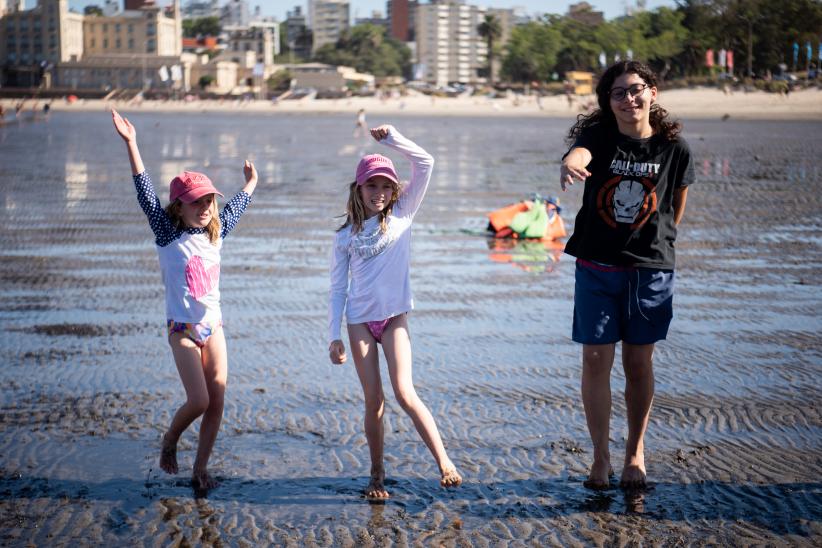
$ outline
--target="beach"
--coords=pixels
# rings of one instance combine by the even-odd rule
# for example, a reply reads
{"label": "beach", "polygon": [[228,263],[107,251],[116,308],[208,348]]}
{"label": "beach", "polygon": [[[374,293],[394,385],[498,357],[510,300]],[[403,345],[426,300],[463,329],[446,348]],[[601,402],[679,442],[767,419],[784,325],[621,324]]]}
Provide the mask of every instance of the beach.
{"label": "beach", "polygon": [[[385,99],[374,97],[354,97],[338,99],[302,99],[273,101],[253,100],[216,100],[120,102],[81,99],[71,104],[61,100],[51,102],[55,110],[92,112],[104,110],[114,107],[124,112],[140,111],[157,112],[211,112],[302,113],[350,114],[353,123],[357,111],[362,108],[369,115],[389,116],[395,115],[475,116],[514,117],[526,116],[572,118],[596,103],[593,95],[573,96],[570,102],[565,95],[543,96],[514,94],[504,97],[491,99],[485,96],[432,97],[411,90],[408,95]],[[812,88],[795,91],[788,95],[758,91],[745,92],[740,90],[725,92],[716,88],[702,87],[660,90],[660,103],[678,117],[698,119],[789,120],[811,120],[822,121],[822,89]],[[3,104],[12,112],[14,101],[5,100]]]}
{"label": "beach", "polygon": [[[170,179],[184,169],[205,171],[228,199],[242,187],[242,161],[252,158],[261,176],[253,201],[223,247],[221,292],[230,367],[225,414],[210,466],[222,486],[197,498],[188,483],[197,440],[194,428],[179,441],[181,473],[173,477],[158,470],[160,438],[184,394],[164,335],[163,288],[151,232],[134,194],[125,147],[115,134],[104,102],[55,103],[49,118],[0,126],[0,360],[0,544],[11,546],[171,545],[316,546],[820,545],[822,541],[822,319],[822,172],[821,91],[775,95],[672,90],[661,95],[663,104],[682,119],[698,172],[678,236],[675,315],[668,338],[655,351],[656,396],[645,444],[650,486],[642,492],[590,491],[583,487],[592,451],[579,394],[580,348],[570,340],[575,264],[557,245],[502,242],[486,237],[487,212],[535,193],[560,195],[563,218],[570,231],[583,194],[579,184],[562,194],[557,179],[566,133],[574,114],[565,97],[491,105],[484,99],[413,98],[420,104],[361,100],[229,104],[155,103],[119,106],[135,124],[144,161],[165,204]],[[368,124],[392,123],[436,157],[433,180],[414,224],[411,277],[416,309],[410,314],[415,386],[435,417],[449,454],[466,478],[460,489],[442,490],[434,461],[392,395],[385,368],[387,502],[374,504],[361,497],[370,466],[362,425],[362,393],[352,365],[330,365],[326,337],[330,247],[359,157],[385,149],[353,133],[357,108],[367,108]],[[622,367],[614,364],[611,451],[618,478],[626,436]],[[403,179],[409,166],[392,154]]]}

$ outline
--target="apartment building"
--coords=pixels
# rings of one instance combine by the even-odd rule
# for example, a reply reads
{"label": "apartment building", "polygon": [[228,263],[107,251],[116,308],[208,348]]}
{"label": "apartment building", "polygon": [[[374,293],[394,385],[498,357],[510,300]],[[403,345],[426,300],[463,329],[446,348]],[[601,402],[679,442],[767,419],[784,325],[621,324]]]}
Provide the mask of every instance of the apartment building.
{"label": "apartment building", "polygon": [[0,67],[0,85],[25,86],[38,85],[48,67],[61,62],[79,59],[83,54],[83,15],[70,12],[68,0],[39,0],[34,9],[24,10],[21,2],[6,2],[3,7],[6,11],[0,22],[0,59],[6,60]]}
{"label": "apartment building", "polygon": [[179,56],[182,52],[182,19],[177,1],[176,17],[168,17],[159,6],[148,4],[137,10],[127,10],[111,16],[85,16],[83,26],[84,53],[88,56],[95,56],[111,54],[144,54],[160,56]]}
{"label": "apartment building", "polygon": [[313,34],[312,52],[329,43],[334,44],[350,26],[350,5],[348,0],[308,0],[308,19],[307,23]]}
{"label": "apartment building", "polygon": [[479,36],[477,28],[486,14],[486,8],[466,4],[459,0],[435,0],[428,4],[417,5],[415,25],[417,52],[417,78],[442,87],[452,82],[469,83],[478,83],[486,80],[478,76],[477,71],[487,64],[487,48],[484,40]]}

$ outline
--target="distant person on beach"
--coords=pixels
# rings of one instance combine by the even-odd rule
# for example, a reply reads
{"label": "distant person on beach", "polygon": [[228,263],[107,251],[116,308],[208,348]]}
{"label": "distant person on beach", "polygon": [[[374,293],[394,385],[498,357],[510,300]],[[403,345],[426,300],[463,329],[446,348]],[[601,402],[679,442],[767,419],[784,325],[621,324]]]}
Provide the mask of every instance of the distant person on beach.
{"label": "distant person on beach", "polygon": [[253,164],[247,160],[243,167],[245,185],[218,214],[216,195],[223,196],[205,174],[185,171],[170,181],[169,205],[163,208],[141,159],[134,126],[112,109],[113,122],[117,132],[126,143],[138,200],[153,231],[165,288],[167,337],[186,395],[186,401],[176,412],[168,430],[163,436],[160,460],[160,468],[170,474],[178,473],[177,444],[180,436],[193,421],[202,416],[197,454],[193,466],[192,485],[199,490],[215,487],[218,483],[208,474],[207,465],[221,424],[227,375],[226,343],[223,330],[219,286],[221,251],[224,240],[237,223],[248,205],[257,183],[257,173]]}
{"label": "distant person on beach", "polygon": [[462,478],[447,454],[433,417],[416,393],[412,379],[412,358],[407,315],[413,306],[409,275],[411,226],[430,181],[434,160],[425,150],[399,133],[392,125],[382,125],[369,131],[375,140],[404,156],[411,164],[410,183],[400,187],[399,178],[391,160],[379,154],[365,155],[356,169],[356,180],[350,184],[345,223],[337,230],[333,245],[329,313],[329,352],[332,363],[341,364],[347,361],[346,350],[340,334],[344,310],[355,367],[364,392],[365,406],[365,432],[371,459],[370,481],[364,491],[368,498],[387,498],[383,453],[384,435],[383,419],[384,401],[377,345],[382,344],[392,388],[399,404],[411,418],[418,432],[437,462],[444,488],[461,485]]}
{"label": "distant person on beach", "polygon": [[634,489],[645,485],[644,439],[654,395],[653,353],[655,342],[665,339],[672,316],[674,281],[674,243],[685,208],[688,186],[694,182],[694,163],[687,143],[679,135],[681,123],[667,119],[668,113],[657,102],[657,77],[648,66],[636,61],[620,61],[605,70],[596,88],[598,108],[587,115],[580,115],[568,135],[571,146],[561,162],[560,182],[563,190],[576,181],[585,181],[581,208],[577,214],[574,231],[564,250],[577,258],[572,339],[583,345],[581,393],[589,431],[593,444],[593,461],[585,487],[607,489],[612,471],[609,448],[609,425],[611,409],[610,375],[617,341],[622,341],[622,361],[626,380],[625,393],[628,429],[621,486]]}
{"label": "distant person on beach", "polygon": [[353,133],[355,137],[362,135],[367,135],[368,131],[366,120],[366,113],[365,109],[360,108],[358,112],[356,121],[354,131]]}

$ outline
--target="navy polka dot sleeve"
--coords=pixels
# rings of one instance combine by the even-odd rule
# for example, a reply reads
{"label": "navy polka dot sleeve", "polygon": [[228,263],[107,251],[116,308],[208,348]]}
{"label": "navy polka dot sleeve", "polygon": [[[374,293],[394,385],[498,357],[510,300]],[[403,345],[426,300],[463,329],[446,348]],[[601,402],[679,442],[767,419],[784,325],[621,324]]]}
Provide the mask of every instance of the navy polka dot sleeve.
{"label": "navy polka dot sleeve", "polygon": [[227,202],[219,216],[221,225],[221,238],[226,238],[230,231],[235,227],[246,208],[249,204],[251,200],[250,195],[243,191],[239,191],[229,202]]}
{"label": "navy polka dot sleeve", "polygon": [[149,224],[155,236],[155,241],[158,246],[163,247],[167,245],[179,237],[182,231],[175,228],[171,220],[163,208],[159,199],[154,189],[149,174],[145,171],[141,173],[133,176],[134,182],[136,188],[138,201],[142,209],[148,218]]}

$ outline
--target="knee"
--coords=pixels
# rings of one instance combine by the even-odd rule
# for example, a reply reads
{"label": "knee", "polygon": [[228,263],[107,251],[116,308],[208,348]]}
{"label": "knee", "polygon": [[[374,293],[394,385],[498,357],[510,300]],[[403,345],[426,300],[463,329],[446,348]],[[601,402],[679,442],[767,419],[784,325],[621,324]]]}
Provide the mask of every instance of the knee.
{"label": "knee", "polygon": [[642,382],[653,378],[652,360],[634,359],[629,359],[624,362],[624,373],[627,382]]}
{"label": "knee", "polygon": [[204,414],[209,407],[211,400],[208,394],[199,394],[188,398],[187,404],[198,416]]}
{"label": "knee", "polygon": [[583,370],[587,377],[602,377],[609,378],[610,376],[612,364],[601,353],[595,352],[590,352],[592,353],[583,355]]}
{"label": "knee", "polygon": [[381,416],[384,409],[384,394],[380,391],[372,394],[365,394],[365,410],[366,414],[371,415]]}
{"label": "knee", "polygon": [[406,412],[410,412],[415,406],[417,399],[416,392],[412,389],[399,390],[395,393],[396,399],[401,408]]}

